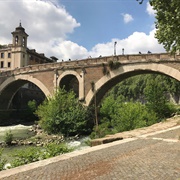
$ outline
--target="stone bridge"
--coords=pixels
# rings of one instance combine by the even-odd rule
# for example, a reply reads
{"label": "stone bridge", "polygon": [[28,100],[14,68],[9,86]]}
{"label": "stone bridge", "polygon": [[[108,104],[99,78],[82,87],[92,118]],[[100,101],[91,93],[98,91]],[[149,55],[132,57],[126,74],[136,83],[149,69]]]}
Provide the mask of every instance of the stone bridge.
{"label": "stone bridge", "polygon": [[129,77],[134,76],[139,74],[152,73],[158,73],[166,75],[180,81],[180,55],[172,55],[168,53],[161,53],[159,54],[146,54],[128,55],[110,56],[106,57],[90,58],[81,60],[69,61],[45,64],[41,64],[19,68],[13,70],[0,73],[0,109],[8,109],[11,102],[16,92],[25,84],[29,82],[33,83],[38,87],[39,87],[46,97],[52,96],[56,89],[56,88],[65,86],[65,90],[73,89],[81,102],[88,106],[93,103],[94,96],[98,104],[108,90],[109,90],[118,83]]}

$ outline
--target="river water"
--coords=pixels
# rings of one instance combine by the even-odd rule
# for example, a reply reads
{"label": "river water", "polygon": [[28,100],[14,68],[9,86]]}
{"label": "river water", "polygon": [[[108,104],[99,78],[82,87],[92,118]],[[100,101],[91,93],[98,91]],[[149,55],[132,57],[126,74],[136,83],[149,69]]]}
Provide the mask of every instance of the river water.
{"label": "river water", "polygon": [[[32,128],[32,125],[26,125],[18,124],[20,125],[6,126],[0,126],[0,142],[3,142],[5,137],[6,133],[7,132],[11,131],[12,134],[14,139],[24,139],[35,136],[35,133],[34,133],[28,130]],[[76,140],[72,138],[71,140],[67,140],[66,143],[68,146],[74,148],[74,151],[77,151],[82,149],[87,148],[89,147],[86,142],[89,140],[89,137],[84,137],[76,139]],[[2,156],[4,158],[8,161],[10,161],[12,159],[11,155],[12,151],[26,148],[28,146],[11,146],[4,148],[4,150]],[[8,163],[4,166],[9,166],[10,164]]]}
{"label": "river water", "polygon": [[7,132],[11,131],[11,132],[13,135],[14,139],[23,139],[34,136],[36,134],[33,132],[31,132],[28,130],[32,128],[32,125],[26,125],[18,124],[20,125],[4,126],[0,126],[0,142],[4,141],[5,136]]}
{"label": "river water", "polygon": [[[31,137],[32,137],[36,134],[33,132],[29,131],[32,127],[32,125],[26,125],[18,124],[20,125],[6,126],[0,126],[0,142],[4,141],[4,139],[7,131],[8,133],[10,130],[13,135],[13,138],[16,139],[25,139]],[[83,137],[76,139],[76,140],[72,138],[72,140],[69,140],[66,142],[69,147],[72,147],[76,149],[74,150],[78,150],[89,147],[86,142],[89,140],[89,137]]]}

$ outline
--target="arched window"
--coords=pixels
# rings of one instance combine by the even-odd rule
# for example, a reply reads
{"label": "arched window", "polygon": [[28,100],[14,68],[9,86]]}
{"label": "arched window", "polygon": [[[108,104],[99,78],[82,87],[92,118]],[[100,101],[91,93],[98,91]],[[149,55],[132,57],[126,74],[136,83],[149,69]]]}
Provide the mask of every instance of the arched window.
{"label": "arched window", "polygon": [[23,41],[22,46],[25,47],[25,37],[23,37]]}
{"label": "arched window", "polygon": [[17,46],[18,42],[18,36],[16,36],[15,39],[15,43]]}

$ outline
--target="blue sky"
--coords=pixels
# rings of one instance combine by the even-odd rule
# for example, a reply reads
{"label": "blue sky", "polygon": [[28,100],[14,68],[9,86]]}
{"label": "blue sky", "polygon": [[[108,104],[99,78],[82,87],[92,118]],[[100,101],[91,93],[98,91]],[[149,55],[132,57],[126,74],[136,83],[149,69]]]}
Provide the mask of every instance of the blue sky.
{"label": "blue sky", "polygon": [[149,51],[156,53],[163,52],[164,50],[154,37],[155,30],[154,27],[155,15],[147,0],[141,5],[135,0],[45,0],[47,1],[39,0],[0,0],[0,5],[1,9],[0,14],[0,44],[7,44],[12,43],[12,37],[11,32],[15,30],[21,20],[22,25],[26,30],[27,34],[29,34],[28,41],[28,47],[34,49],[40,53],[45,53],[46,57],[55,56],[60,60],[75,59],[81,59],[89,57],[98,57],[99,55],[106,56],[113,55],[114,49],[114,42],[117,42],[116,48],[117,54],[121,54],[123,47],[125,54],[135,54],[140,52],[145,53]]}
{"label": "blue sky", "polygon": [[[154,17],[147,14],[146,9],[146,2],[140,5],[134,0],[69,0],[65,0],[60,2],[65,6],[67,10],[77,21],[81,23],[81,27],[76,29],[75,28],[75,33],[71,34],[69,38],[73,41],[79,44],[84,46],[90,50],[93,46],[99,43],[105,43],[109,41],[114,38],[122,39],[127,37],[136,31],[140,31],[148,33],[154,21]],[[123,14],[128,14],[132,16],[133,20],[127,23],[124,23]]]}

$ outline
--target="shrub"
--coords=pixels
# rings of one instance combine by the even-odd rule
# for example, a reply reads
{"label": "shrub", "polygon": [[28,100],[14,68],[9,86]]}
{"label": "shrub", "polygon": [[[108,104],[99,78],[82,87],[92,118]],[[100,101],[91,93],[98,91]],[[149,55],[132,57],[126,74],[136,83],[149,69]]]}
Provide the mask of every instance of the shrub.
{"label": "shrub", "polygon": [[90,136],[91,139],[99,138],[103,137],[107,135],[116,133],[112,128],[111,123],[107,118],[103,118],[101,121],[101,124],[98,125],[98,127],[94,127],[93,131]]}
{"label": "shrub", "polygon": [[157,118],[156,114],[152,111],[149,111],[146,107],[146,106],[138,102],[124,102],[124,101],[123,97],[119,97],[115,100],[112,95],[111,95],[103,101],[102,106],[100,110],[101,119],[100,124],[98,128],[94,128],[94,130],[91,134],[91,138],[96,138],[103,137],[108,134],[113,134],[118,132],[127,131],[138,128],[151,125],[157,122]]}
{"label": "shrub", "polygon": [[109,61],[108,64],[109,68],[112,70],[118,69],[120,67],[121,63],[117,61],[113,62],[114,61]]}
{"label": "shrub", "polygon": [[146,105],[149,110],[155,112],[160,121],[164,118],[170,117],[171,115],[175,110],[172,105],[169,104],[166,95],[166,91],[165,87],[158,77],[154,76],[154,78],[153,78],[148,81],[146,86],[144,90],[145,98],[147,102]]}
{"label": "shrub", "polygon": [[22,165],[28,164],[33,162],[45,159],[59,155],[69,152],[73,150],[72,148],[68,148],[65,144],[59,144],[51,143],[43,147],[28,147],[25,149],[18,150],[14,153],[12,155],[14,158],[12,162],[11,163],[12,167],[16,167]]}
{"label": "shrub", "polygon": [[75,96],[75,93],[71,91],[71,92],[67,93],[64,89],[59,89],[55,94],[54,96],[44,101],[42,105],[39,106],[36,112],[37,115],[39,116],[40,120],[39,122],[41,127],[47,132],[51,134],[63,134],[66,136],[79,134],[86,133],[89,129],[87,126],[88,119],[89,117],[89,113],[88,109],[81,104]]}
{"label": "shrub", "polygon": [[10,130],[6,132],[5,135],[4,140],[7,145],[11,145],[11,143],[13,139],[13,135],[11,131],[12,130]]}
{"label": "shrub", "polygon": [[3,170],[6,163],[6,160],[2,158],[2,154],[3,150],[4,149],[0,148],[0,171]]}
{"label": "shrub", "polygon": [[44,154],[47,154],[46,158],[52,157],[66,153],[70,152],[74,149],[72,148],[68,148],[66,144],[62,143],[62,144],[51,143],[45,146],[45,151],[46,153]]}
{"label": "shrub", "polygon": [[12,155],[14,157],[12,162],[11,163],[12,167],[15,167],[26,164],[40,160],[40,155],[41,151],[40,148],[34,147],[28,147],[25,149],[23,149],[15,151]]}
{"label": "shrub", "polygon": [[126,103],[122,103],[117,109],[116,113],[112,114],[112,118],[111,123],[113,128],[118,132],[133,130],[134,129],[139,128],[150,125],[156,122],[157,118],[154,112],[149,112],[145,106],[138,102],[134,103],[135,102],[128,102]]}
{"label": "shrub", "polygon": [[33,101],[28,101],[28,107],[29,111],[33,112],[31,113],[35,112],[36,108],[37,110],[37,104],[35,100],[31,100]]}

